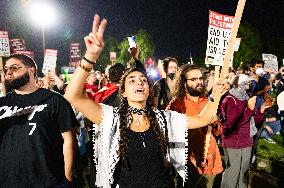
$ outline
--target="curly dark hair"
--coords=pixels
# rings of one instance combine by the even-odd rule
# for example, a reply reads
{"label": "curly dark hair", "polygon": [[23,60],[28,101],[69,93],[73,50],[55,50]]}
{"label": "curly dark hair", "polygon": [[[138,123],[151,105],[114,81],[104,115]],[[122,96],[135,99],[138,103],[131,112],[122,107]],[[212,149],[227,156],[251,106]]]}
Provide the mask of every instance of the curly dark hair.
{"label": "curly dark hair", "polygon": [[175,85],[173,93],[173,98],[178,100],[182,100],[185,96],[187,91],[185,85],[187,81],[186,74],[188,72],[196,69],[200,70],[198,66],[186,64],[181,67],[176,77],[175,78]]}
{"label": "curly dark hair", "polygon": [[147,79],[149,84],[150,92],[149,96],[146,102],[147,111],[146,114],[149,119],[150,125],[150,129],[154,130],[156,134],[156,138],[158,141],[160,146],[161,152],[164,158],[164,163],[167,168],[169,166],[169,162],[166,160],[166,156],[168,147],[168,135],[163,133],[156,118],[156,115],[153,109],[153,101],[152,84],[149,80],[145,72],[137,68],[133,68],[128,70],[127,70],[120,80],[120,88],[119,92],[120,92],[121,101],[120,105],[118,109],[118,113],[120,116],[120,136],[119,155],[121,160],[122,158],[122,164],[125,164],[126,156],[127,158],[128,138],[127,133],[129,129],[128,130],[127,119],[124,117],[126,116],[129,105],[128,104],[127,98],[122,96],[122,94],[125,90],[125,80],[128,75],[133,72],[138,71],[144,74],[144,75]]}
{"label": "curly dark hair", "polygon": [[264,65],[264,61],[262,59],[258,58],[253,58],[249,61],[248,66],[251,67],[255,67],[256,64],[262,64],[263,67]]}
{"label": "curly dark hair", "polygon": [[125,69],[123,65],[121,63],[117,63],[115,64],[109,68],[109,80],[113,83],[119,82],[120,79],[123,74]]}

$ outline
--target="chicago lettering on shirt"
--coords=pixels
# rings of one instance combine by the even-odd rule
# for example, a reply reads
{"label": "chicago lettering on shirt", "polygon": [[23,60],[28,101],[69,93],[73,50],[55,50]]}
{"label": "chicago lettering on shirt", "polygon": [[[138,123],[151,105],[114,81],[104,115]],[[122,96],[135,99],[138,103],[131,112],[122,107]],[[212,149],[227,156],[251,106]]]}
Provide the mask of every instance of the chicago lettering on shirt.
{"label": "chicago lettering on shirt", "polygon": [[41,105],[29,106],[24,108],[20,108],[17,106],[4,106],[0,107],[0,119],[3,119],[8,117],[19,116],[25,114],[31,114],[28,116],[28,120],[32,120],[36,112],[40,112],[44,110],[47,106],[47,104],[43,104]]}

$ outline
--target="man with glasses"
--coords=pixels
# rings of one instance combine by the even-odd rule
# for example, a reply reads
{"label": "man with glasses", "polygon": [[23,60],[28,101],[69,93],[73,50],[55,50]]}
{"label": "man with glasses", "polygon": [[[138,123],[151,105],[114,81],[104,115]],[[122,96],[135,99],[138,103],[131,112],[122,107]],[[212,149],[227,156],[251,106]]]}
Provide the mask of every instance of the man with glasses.
{"label": "man with glasses", "polygon": [[[205,146],[205,139],[207,131],[207,127],[202,128],[189,130],[188,133],[188,162],[187,164],[188,180],[185,184],[185,187],[206,187],[208,188],[213,186],[214,179],[217,174],[223,172],[221,157],[214,135],[210,137],[209,148],[206,154],[204,150]],[[181,68],[180,75],[176,78],[177,82],[175,86],[174,95],[174,100],[170,102],[169,109],[192,116],[200,113],[208,102],[208,98],[204,96],[206,95],[203,76],[199,68],[195,66],[191,65],[185,65]]]}
{"label": "man with glasses", "polygon": [[73,153],[74,153],[73,146],[73,128],[76,122],[76,118],[70,105],[61,95],[46,89],[36,87],[37,67],[34,61],[28,56],[21,54],[10,55],[5,63],[4,69],[6,85],[13,90],[5,96],[0,98],[0,184],[2,188],[11,187],[15,188],[30,187],[42,188],[49,187],[70,187],[72,179]]}

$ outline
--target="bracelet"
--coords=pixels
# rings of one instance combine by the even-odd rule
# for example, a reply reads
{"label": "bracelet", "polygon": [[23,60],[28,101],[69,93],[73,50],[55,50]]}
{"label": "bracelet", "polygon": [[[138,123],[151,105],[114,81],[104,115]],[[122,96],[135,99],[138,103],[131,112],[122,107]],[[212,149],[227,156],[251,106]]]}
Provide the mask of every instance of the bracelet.
{"label": "bracelet", "polygon": [[96,60],[95,62],[89,60],[85,57],[83,57],[84,60],[93,65],[96,64]]}
{"label": "bracelet", "polygon": [[89,68],[84,65],[81,63],[79,63],[79,67],[80,67],[87,72],[89,72],[93,69],[91,68]]}

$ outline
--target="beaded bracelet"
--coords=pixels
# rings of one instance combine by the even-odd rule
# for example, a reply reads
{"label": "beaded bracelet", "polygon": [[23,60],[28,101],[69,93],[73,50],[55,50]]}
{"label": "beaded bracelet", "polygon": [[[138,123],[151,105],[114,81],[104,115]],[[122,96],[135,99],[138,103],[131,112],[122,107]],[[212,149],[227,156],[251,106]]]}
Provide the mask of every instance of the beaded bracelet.
{"label": "beaded bracelet", "polygon": [[80,67],[84,70],[88,72],[89,72],[93,69],[91,68],[89,68],[84,65],[81,63],[79,63],[79,67]]}
{"label": "beaded bracelet", "polygon": [[93,65],[97,62],[94,62],[89,60],[85,57],[83,57],[84,60]]}

